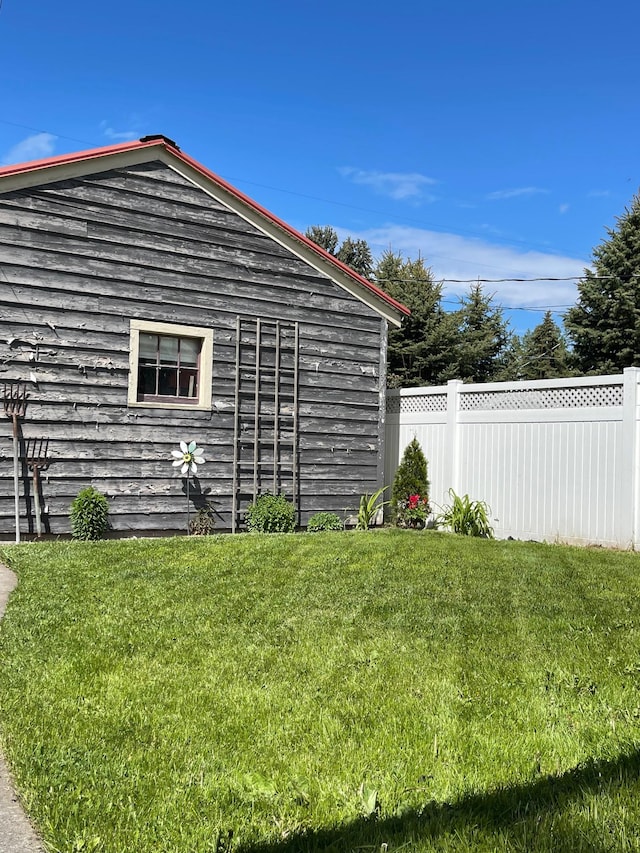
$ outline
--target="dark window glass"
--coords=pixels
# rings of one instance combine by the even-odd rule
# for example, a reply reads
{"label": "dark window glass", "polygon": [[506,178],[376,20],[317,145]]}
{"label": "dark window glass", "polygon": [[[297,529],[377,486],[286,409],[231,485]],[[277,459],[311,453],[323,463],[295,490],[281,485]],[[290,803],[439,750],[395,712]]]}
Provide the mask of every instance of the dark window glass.
{"label": "dark window glass", "polygon": [[200,355],[202,346],[202,339],[143,333],[139,333],[138,381],[138,401],[157,400],[167,402],[175,401],[197,403],[199,392]]}

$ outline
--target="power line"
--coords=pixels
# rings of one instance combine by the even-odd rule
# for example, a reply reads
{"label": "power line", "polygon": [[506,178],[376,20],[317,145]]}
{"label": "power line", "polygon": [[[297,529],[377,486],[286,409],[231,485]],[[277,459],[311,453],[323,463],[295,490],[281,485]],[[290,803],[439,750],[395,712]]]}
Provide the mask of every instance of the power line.
{"label": "power line", "polygon": [[[100,144],[95,141],[90,141],[67,136],[66,135],[18,123],[8,121],[0,119],[0,123],[10,126],[32,131],[39,133],[43,133],[48,134],[57,138],[78,142],[84,145],[97,146]],[[0,4],[1,6],[2,0],[0,0]]]}
{"label": "power line", "polygon": [[[572,276],[568,277],[552,277],[518,278],[483,279],[479,278],[467,279],[461,279],[437,278],[438,283],[507,283],[511,282],[524,283],[547,281],[575,281],[584,278],[584,276]],[[497,303],[496,307],[505,311],[549,312],[559,314],[573,307],[573,303],[567,304],[524,306],[511,306]],[[373,280],[379,287],[386,282],[401,283],[420,283],[413,279],[386,278]],[[441,299],[442,305],[460,305],[463,300]],[[596,280],[609,280],[618,278],[619,276],[607,275],[589,277]],[[631,274],[630,278],[640,278],[640,274]]]}
{"label": "power line", "polygon": [[[512,277],[491,279],[478,277],[466,279],[441,278],[437,275],[433,277],[440,283],[518,283],[524,283],[548,281],[579,281],[585,278],[585,275],[580,275],[564,277],[550,277],[516,278]],[[417,283],[416,278],[384,278],[380,279],[372,279],[375,283],[379,285],[385,282],[400,283]],[[608,275],[589,275],[589,280],[608,280],[620,278],[620,276]],[[632,274],[627,278],[640,278],[640,274]]]}
{"label": "power line", "polygon": [[[251,181],[241,178],[220,174],[220,176],[234,184],[243,184],[323,203],[387,217],[391,215],[387,212],[315,196]],[[478,229],[467,229],[452,225],[434,223],[401,215],[395,215],[395,219],[428,228],[440,233],[450,233],[454,235],[468,235],[476,239],[486,239],[487,234]],[[101,143],[76,138],[5,120],[0,119],[0,123],[40,133],[48,133],[59,138],[81,143],[85,145],[96,146]],[[538,243],[510,238],[505,242],[523,247],[548,250],[548,246]],[[457,261],[458,259],[436,253],[432,256],[450,260]],[[495,265],[477,262],[478,266],[491,268]]]}
{"label": "power line", "polygon": [[[572,304],[533,306],[510,306],[501,304],[497,306],[502,310],[515,311],[529,311],[544,312],[549,311],[552,313],[559,313],[572,307]],[[443,299],[440,303],[448,305],[461,305],[461,300],[451,300]]]}
{"label": "power line", "polygon": [[[436,277],[439,282],[452,284],[487,283],[524,283],[546,281],[554,282],[571,281],[578,281],[584,278],[584,274],[565,277],[499,278],[481,278],[465,279],[443,278]],[[235,183],[243,183],[302,198],[384,216],[389,214],[373,209],[344,203],[254,182],[239,178],[228,177],[227,179]],[[0,123],[40,133],[48,133],[58,138],[93,146],[99,145],[98,142],[80,139],[18,123],[0,119]],[[399,219],[435,229],[444,233],[453,233],[445,230],[454,226],[442,226],[400,215]],[[455,228],[455,234],[464,234],[477,235],[481,233],[476,230]],[[541,245],[511,238],[508,242],[528,247]],[[617,277],[589,275],[591,280],[608,280]],[[412,279],[394,279],[383,280],[398,283],[410,283]],[[446,257],[438,254],[432,256],[459,262],[460,259]],[[490,267],[494,265],[476,262],[478,266]],[[639,274],[632,274],[630,278],[640,278]],[[3,0],[0,0],[1,9]],[[515,308],[508,310],[519,310]]]}
{"label": "power line", "polygon": [[[233,184],[240,183],[315,201],[359,211],[389,217],[390,213],[374,209],[305,194],[244,179],[231,176],[220,175]],[[459,228],[459,226],[438,224],[402,215],[394,215],[395,219],[433,230],[439,233],[470,236],[475,239],[486,240],[487,236],[485,232],[478,229]],[[544,249],[548,251],[549,247],[544,244],[512,238],[507,238],[506,243],[539,250]],[[435,253],[432,257],[438,257],[450,260],[459,260]],[[495,265],[478,263],[479,266],[493,267]]]}

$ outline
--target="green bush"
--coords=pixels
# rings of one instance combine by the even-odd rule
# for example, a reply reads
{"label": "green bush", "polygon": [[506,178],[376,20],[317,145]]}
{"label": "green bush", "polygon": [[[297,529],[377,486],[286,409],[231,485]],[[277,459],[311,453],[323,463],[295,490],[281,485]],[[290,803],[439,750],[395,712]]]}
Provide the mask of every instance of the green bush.
{"label": "green bush", "polygon": [[429,484],[427,476],[427,462],[418,439],[414,437],[405,450],[401,461],[396,472],[392,488],[391,505],[392,518],[397,524],[407,526],[424,526],[429,510],[428,502]]}
{"label": "green bush", "polygon": [[296,526],[296,510],[293,504],[283,495],[263,494],[258,497],[254,503],[248,506],[245,515],[245,520],[248,530],[252,532],[269,533],[285,533],[294,531]]}
{"label": "green bush", "polygon": [[452,501],[451,505],[444,507],[442,513],[436,518],[436,526],[443,526],[459,534],[487,538],[493,538],[493,529],[489,522],[490,507],[484,501],[471,501],[468,495],[461,497],[456,494],[452,488],[449,493]]}
{"label": "green bush", "polygon": [[344,530],[344,525],[338,514],[331,512],[318,512],[311,517],[308,522],[307,529],[310,532],[315,532],[327,530]]}
{"label": "green bush", "polygon": [[79,492],[70,507],[70,515],[72,535],[74,539],[85,540],[98,540],[103,538],[109,527],[109,506],[107,498],[93,487],[89,486]]}
{"label": "green bush", "polygon": [[211,504],[206,504],[199,508],[194,517],[190,520],[189,531],[191,535],[211,535],[215,526],[215,514]]}

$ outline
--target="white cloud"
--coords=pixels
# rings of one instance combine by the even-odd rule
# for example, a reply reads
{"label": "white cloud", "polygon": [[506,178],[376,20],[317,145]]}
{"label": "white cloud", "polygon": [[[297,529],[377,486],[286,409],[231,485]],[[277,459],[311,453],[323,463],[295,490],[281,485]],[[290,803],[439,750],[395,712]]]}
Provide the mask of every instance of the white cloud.
{"label": "white cloud", "polygon": [[421,200],[434,201],[434,196],[424,192],[425,187],[437,184],[436,180],[419,173],[405,173],[370,171],[361,170],[351,167],[342,167],[338,170],[341,175],[354,183],[371,187],[376,193],[390,197],[397,200]]}
{"label": "white cloud", "polygon": [[57,138],[57,137],[51,134],[42,132],[32,135],[24,139],[12,147],[1,160],[2,165],[6,165],[40,159],[52,156]]}
{"label": "white cloud", "polygon": [[103,120],[100,124],[101,132],[109,139],[116,142],[121,141],[130,141],[138,138],[140,134],[135,130],[116,131],[110,126],[106,120]]}
{"label": "white cloud", "polygon": [[495,191],[488,194],[486,198],[490,200],[502,200],[525,196],[530,196],[540,194],[548,194],[549,190],[543,188],[533,187],[528,187],[514,188]]}
{"label": "white cloud", "polygon": [[560,205],[559,210],[560,214],[565,214],[570,209],[570,205],[568,203],[564,203]]}
{"label": "white cloud", "polygon": [[[481,239],[391,224],[382,227],[355,232],[337,228],[340,238],[351,236],[367,240],[377,258],[388,248],[405,256],[414,258],[420,255],[431,268],[436,279],[506,279],[483,284],[487,293],[495,294],[496,301],[506,307],[543,307],[574,304],[577,297],[576,281],[539,281],[524,283],[513,280],[549,277],[562,278],[582,275],[588,262],[583,259],[507,246]],[[446,300],[455,299],[468,291],[469,283],[445,281],[443,291]]]}
{"label": "white cloud", "polygon": [[608,190],[592,190],[587,193],[587,197],[594,198],[607,197],[611,196],[611,192]]}

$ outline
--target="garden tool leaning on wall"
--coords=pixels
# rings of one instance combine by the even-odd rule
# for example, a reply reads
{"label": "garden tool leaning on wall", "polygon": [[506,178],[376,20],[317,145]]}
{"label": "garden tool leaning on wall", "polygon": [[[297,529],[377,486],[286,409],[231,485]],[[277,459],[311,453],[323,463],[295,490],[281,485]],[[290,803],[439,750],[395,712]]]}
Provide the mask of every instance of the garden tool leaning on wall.
{"label": "garden tool leaning on wall", "polygon": [[19,483],[20,476],[19,469],[19,419],[24,418],[26,410],[26,386],[22,383],[5,384],[3,390],[3,400],[5,413],[12,421],[13,445],[14,496],[15,518],[15,530],[16,542],[20,542]]}

